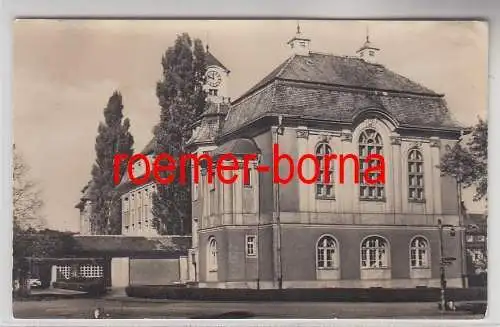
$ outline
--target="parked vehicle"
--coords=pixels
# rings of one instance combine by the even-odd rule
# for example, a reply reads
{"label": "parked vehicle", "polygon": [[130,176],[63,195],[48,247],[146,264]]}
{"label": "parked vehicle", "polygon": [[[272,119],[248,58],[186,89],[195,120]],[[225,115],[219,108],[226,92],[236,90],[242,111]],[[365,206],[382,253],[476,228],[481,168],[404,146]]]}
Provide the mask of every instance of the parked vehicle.
{"label": "parked vehicle", "polygon": [[32,278],[28,280],[28,281],[30,288],[40,288],[42,287],[42,283],[40,279],[36,278]]}

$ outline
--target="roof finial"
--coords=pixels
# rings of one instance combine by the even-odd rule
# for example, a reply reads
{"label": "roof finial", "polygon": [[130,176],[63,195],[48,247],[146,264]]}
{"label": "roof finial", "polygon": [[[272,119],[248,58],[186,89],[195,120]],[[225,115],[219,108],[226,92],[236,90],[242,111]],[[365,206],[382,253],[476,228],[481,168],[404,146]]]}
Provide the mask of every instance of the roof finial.
{"label": "roof finial", "polygon": [[370,42],[369,39],[369,28],[370,27],[366,26],[366,42],[369,43]]}
{"label": "roof finial", "polygon": [[297,22],[297,35],[300,35],[301,33],[300,28],[300,24],[298,19]]}
{"label": "roof finial", "polygon": [[206,35],[206,51],[208,54],[209,50],[209,33],[207,30]]}

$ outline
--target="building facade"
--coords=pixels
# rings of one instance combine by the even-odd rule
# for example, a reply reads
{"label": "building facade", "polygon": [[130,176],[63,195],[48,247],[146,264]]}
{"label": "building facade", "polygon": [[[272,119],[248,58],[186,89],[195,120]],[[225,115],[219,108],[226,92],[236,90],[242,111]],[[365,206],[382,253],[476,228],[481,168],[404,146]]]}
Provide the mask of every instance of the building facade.
{"label": "building facade", "polygon": [[[339,56],[309,51],[309,40],[298,31],[289,43],[292,52],[291,56],[231,105],[213,104],[196,125],[189,146],[193,154],[210,153],[215,161],[222,153],[232,153],[240,159],[239,170],[223,172],[226,178],[237,175],[236,183],[224,184],[217,178],[210,184],[204,169],[199,183],[192,187],[193,238],[190,262],[200,287],[235,288],[404,287],[439,287],[441,256],[456,258],[446,269],[447,287],[463,287],[465,282],[464,260],[464,228],[459,212],[457,185],[451,178],[441,176],[437,167],[444,152],[461,138],[461,128],[450,115],[444,97],[390,70],[377,62],[378,49],[367,39],[355,56]],[[314,160],[303,160],[301,169],[307,178],[316,177],[308,183],[299,182],[297,175],[287,184],[273,183],[273,145],[278,145],[280,153],[290,155],[296,167],[302,155],[312,155],[318,159],[320,175],[315,176]],[[362,177],[368,164],[363,161],[370,154],[382,154],[385,160],[385,183],[367,184]],[[326,155],[335,154],[354,154],[359,159],[359,171],[355,170],[358,160],[349,159],[345,164],[343,184],[338,180],[341,169],[336,161],[330,168],[324,165]],[[245,154],[256,154],[256,160],[249,162],[250,178],[246,183],[242,180]],[[444,224],[453,226],[456,234],[442,233],[443,253],[440,252],[439,219]],[[285,159],[278,166],[280,176],[287,176],[290,168]],[[325,167],[333,178],[325,181]],[[259,171],[262,166],[272,167],[269,172]]]}
{"label": "building facade", "polygon": [[80,214],[80,235],[96,235],[96,229],[93,224],[94,218],[93,220],[94,210],[94,199],[91,193],[92,181],[90,181],[81,191],[82,194],[80,200],[75,207],[79,210]]}

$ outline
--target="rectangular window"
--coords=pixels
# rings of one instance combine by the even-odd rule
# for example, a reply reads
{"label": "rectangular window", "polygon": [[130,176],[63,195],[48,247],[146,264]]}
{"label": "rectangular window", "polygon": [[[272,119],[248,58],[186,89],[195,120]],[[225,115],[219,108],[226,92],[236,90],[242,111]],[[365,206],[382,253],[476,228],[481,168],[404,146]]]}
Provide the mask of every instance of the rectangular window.
{"label": "rectangular window", "polygon": [[415,201],[420,202],[424,201],[424,188],[423,161],[423,157],[422,152],[416,149],[412,149],[409,153],[408,158],[408,197],[410,201]]}
{"label": "rectangular window", "polygon": [[467,235],[466,237],[466,241],[469,242],[474,242],[474,236],[472,235]]}
{"label": "rectangular window", "polygon": [[218,94],[218,90],[216,89],[209,89],[209,95],[213,96],[217,96]]}
{"label": "rectangular window", "polygon": [[98,278],[103,276],[103,267],[99,265],[96,265],[86,264],[81,266],[80,267],[80,276],[86,278]]}
{"label": "rectangular window", "polygon": [[255,235],[247,235],[246,238],[246,255],[250,257],[254,257],[257,256],[257,240]]}

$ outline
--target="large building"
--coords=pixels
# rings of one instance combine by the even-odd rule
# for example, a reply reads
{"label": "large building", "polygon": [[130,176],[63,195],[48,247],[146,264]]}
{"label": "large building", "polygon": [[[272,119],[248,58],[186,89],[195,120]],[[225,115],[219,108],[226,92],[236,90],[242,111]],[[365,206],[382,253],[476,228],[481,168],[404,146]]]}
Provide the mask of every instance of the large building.
{"label": "large building", "polygon": [[[400,287],[440,287],[440,265],[442,257],[455,258],[446,268],[447,287],[465,287],[464,254],[464,230],[459,211],[457,185],[451,178],[441,176],[437,166],[446,148],[461,139],[461,127],[451,116],[443,96],[391,70],[377,62],[378,49],[368,39],[353,57],[314,52],[309,49],[310,40],[298,32],[288,43],[292,53],[287,59],[239,98],[230,104],[212,103],[195,127],[189,146],[193,153],[209,153],[216,159],[222,153],[231,153],[241,157],[246,154],[258,154],[257,160],[250,163],[250,180],[245,184],[240,177],[232,184],[223,184],[216,177],[214,183],[208,183],[206,171],[201,172],[204,178],[192,188],[193,247],[190,259],[199,287],[233,288]],[[301,155],[312,154],[319,158],[321,174],[312,184],[301,183],[296,177],[286,185],[273,183],[272,172],[259,172],[256,168],[263,165],[272,166],[273,144],[278,144],[281,153],[290,154],[296,165]],[[332,180],[324,180],[324,156],[332,153],[345,154],[352,153],[360,157],[361,176],[366,168],[364,158],[369,154],[382,154],[385,159],[385,184],[354,183],[354,166],[351,160],[345,167],[345,183],[339,183],[336,163],[330,169]],[[304,163],[304,176],[314,176],[312,159]],[[243,164],[239,171],[225,171],[227,179],[233,174],[243,175]],[[287,164],[281,164],[279,168],[281,176],[287,176]],[[442,238],[443,253],[439,252]],[[439,221],[446,227],[440,230]]]}
{"label": "large building", "polygon": [[[448,287],[464,287],[466,283],[464,224],[460,214],[457,183],[450,178],[441,175],[437,166],[445,150],[460,139],[462,128],[451,116],[443,96],[390,70],[376,60],[379,49],[368,40],[353,56],[341,56],[310,51],[310,40],[298,32],[288,43],[291,53],[287,59],[234,102],[229,99],[229,70],[207,50],[207,108],[194,127],[187,149],[194,154],[211,154],[215,161],[221,154],[232,153],[240,159],[246,154],[257,155],[256,160],[250,162],[250,180],[244,183],[241,177],[232,184],[224,184],[217,178],[208,184],[206,169],[202,169],[200,182],[192,184],[192,242],[187,257],[179,262],[179,274],[203,287],[231,288],[402,287],[439,287],[441,259],[447,257],[446,278]],[[131,184],[126,173],[119,187],[122,194],[122,236],[158,237],[158,233],[152,224],[151,197],[155,186],[153,181],[140,186]],[[308,184],[299,181],[297,175],[286,185],[273,183],[272,168],[269,172],[259,171],[261,165],[273,166],[273,144],[278,144],[281,153],[290,155],[296,166],[301,156],[311,154],[320,161],[319,177]],[[385,184],[368,184],[363,178],[366,165],[364,159],[370,154],[382,154],[385,159]],[[332,153],[357,155],[361,171],[356,171],[352,159],[345,166],[345,182],[339,183],[340,165],[336,162],[328,168],[331,179],[325,180],[324,157]],[[312,159],[303,162],[304,176],[315,176]],[[141,151],[154,161],[154,139]],[[92,201],[84,196],[80,205],[83,218]],[[233,174],[243,175],[243,160],[237,172],[225,171],[226,179]],[[284,163],[279,166],[280,176],[288,175],[288,165]],[[142,166],[139,160],[134,168],[134,175],[140,178]],[[359,183],[355,183],[355,175],[360,177]]]}

